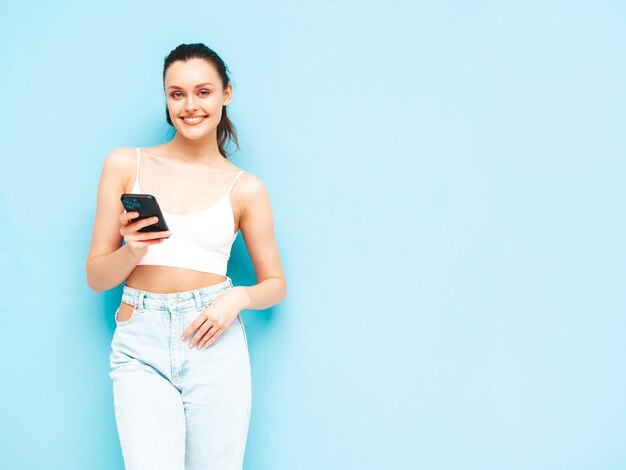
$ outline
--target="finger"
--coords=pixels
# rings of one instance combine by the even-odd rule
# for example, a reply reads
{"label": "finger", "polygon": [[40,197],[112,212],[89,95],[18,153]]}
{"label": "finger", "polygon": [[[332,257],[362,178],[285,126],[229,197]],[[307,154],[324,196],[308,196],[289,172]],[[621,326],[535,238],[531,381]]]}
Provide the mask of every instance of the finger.
{"label": "finger", "polygon": [[139,241],[144,241],[156,239],[161,239],[168,238],[171,233],[166,231],[167,232],[140,232],[132,236],[131,239]]}
{"label": "finger", "polygon": [[154,239],[153,232],[139,232],[133,229],[128,226],[124,226],[119,231],[121,235],[122,235],[126,242],[137,242],[146,241]]}
{"label": "finger", "polygon": [[206,318],[202,312],[185,330],[180,338],[184,341],[185,340],[197,330],[206,320]]}
{"label": "finger", "polygon": [[122,227],[120,230],[120,234],[127,240],[150,240],[156,238],[167,238],[171,235],[171,231],[144,231],[140,232],[140,229],[152,225],[149,221],[145,223],[143,219],[142,221],[138,221]]}
{"label": "finger", "polygon": [[[152,225],[158,221],[158,219],[155,215],[155,217],[150,217],[132,222],[129,223],[124,226],[129,232],[139,231],[141,229],[148,226]],[[153,233],[155,232],[150,232]]]}
{"label": "finger", "polygon": [[211,333],[211,331],[215,331],[215,332],[212,336],[207,338],[208,334],[206,335],[205,336],[199,345],[199,348],[205,348],[205,349],[209,347],[217,341],[217,340],[222,334],[225,330],[221,328],[217,330],[212,330],[208,333]]}
{"label": "finger", "polygon": [[202,338],[199,342],[199,347],[203,347],[201,343],[205,343],[210,340],[213,335],[217,334],[217,332],[223,331],[227,326],[223,320],[215,318],[217,319],[209,319],[209,323],[213,328],[208,330],[202,337]]}
{"label": "finger", "polygon": [[198,329],[191,339],[188,346],[193,347],[200,342],[201,339],[205,336],[207,332],[216,327],[215,325],[208,321],[205,321]]}
{"label": "finger", "polygon": [[172,232],[168,231],[162,231],[160,232],[141,232],[137,235],[143,240],[152,239],[152,238],[165,239],[170,237]]}
{"label": "finger", "polygon": [[130,211],[132,212],[122,212],[120,215],[120,221],[123,226],[130,224],[130,220],[139,216],[139,213],[135,211]]}
{"label": "finger", "polygon": [[158,217],[154,216],[153,217],[149,217],[135,222],[132,224],[134,225],[133,229],[136,230],[155,224],[158,220]]}
{"label": "finger", "polygon": [[134,241],[133,243],[139,247],[148,246],[154,245],[162,243],[165,239],[166,238],[159,238],[157,239],[141,241]]}

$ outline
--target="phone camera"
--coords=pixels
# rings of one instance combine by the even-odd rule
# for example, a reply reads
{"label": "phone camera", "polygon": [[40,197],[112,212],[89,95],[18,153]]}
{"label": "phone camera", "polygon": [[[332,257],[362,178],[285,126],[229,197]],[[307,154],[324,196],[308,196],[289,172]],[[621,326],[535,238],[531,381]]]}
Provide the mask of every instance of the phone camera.
{"label": "phone camera", "polygon": [[138,209],[142,207],[140,202],[136,199],[123,199],[122,201],[126,210],[129,211],[136,209]]}

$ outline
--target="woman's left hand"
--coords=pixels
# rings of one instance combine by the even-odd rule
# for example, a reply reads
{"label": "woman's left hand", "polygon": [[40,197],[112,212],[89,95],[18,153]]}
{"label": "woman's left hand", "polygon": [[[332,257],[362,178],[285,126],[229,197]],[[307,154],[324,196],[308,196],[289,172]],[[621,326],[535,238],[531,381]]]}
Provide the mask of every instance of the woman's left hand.
{"label": "woman's left hand", "polygon": [[197,344],[198,349],[205,347],[207,348],[214,343],[236,318],[245,305],[245,287],[239,286],[226,290],[213,300],[211,304],[207,305],[200,314],[189,326],[183,333],[182,338],[183,341],[195,331],[195,333],[189,341],[189,348],[193,347]]}

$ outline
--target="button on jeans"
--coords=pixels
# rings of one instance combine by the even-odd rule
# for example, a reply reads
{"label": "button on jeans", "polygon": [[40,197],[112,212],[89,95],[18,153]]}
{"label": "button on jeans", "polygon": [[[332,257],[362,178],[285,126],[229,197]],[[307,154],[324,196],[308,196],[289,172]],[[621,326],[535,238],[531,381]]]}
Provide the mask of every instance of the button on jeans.
{"label": "button on jeans", "polygon": [[202,310],[224,291],[234,286],[228,276],[222,283],[191,291],[163,294],[153,293],[124,286],[121,301],[134,306],[131,317],[123,321],[118,320],[119,306],[115,314],[116,327],[111,344],[110,362],[116,423],[126,470],[242,470],[251,408],[251,374],[247,342],[244,326],[239,315],[213,344],[206,349],[188,348],[189,338],[181,340],[182,333],[195,320]]}

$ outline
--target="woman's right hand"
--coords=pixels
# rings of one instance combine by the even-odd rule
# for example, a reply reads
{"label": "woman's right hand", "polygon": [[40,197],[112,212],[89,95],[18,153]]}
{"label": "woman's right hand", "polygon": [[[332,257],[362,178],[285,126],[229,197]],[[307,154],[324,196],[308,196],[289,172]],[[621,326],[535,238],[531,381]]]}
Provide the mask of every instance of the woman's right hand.
{"label": "woman's right hand", "polygon": [[138,256],[143,256],[148,250],[150,245],[158,244],[163,242],[165,238],[171,235],[171,231],[149,232],[139,232],[139,229],[152,225],[158,221],[158,218],[155,216],[133,222],[130,221],[140,215],[135,210],[130,212],[122,212],[120,216],[120,222],[122,226],[120,232],[129,250]]}

